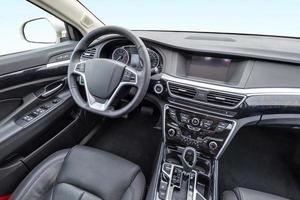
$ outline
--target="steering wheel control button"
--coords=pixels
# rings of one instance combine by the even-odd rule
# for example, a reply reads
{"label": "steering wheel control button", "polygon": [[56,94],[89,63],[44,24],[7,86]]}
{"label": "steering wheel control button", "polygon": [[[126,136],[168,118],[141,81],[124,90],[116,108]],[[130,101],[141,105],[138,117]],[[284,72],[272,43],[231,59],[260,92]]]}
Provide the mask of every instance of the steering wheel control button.
{"label": "steering wheel control button", "polygon": [[162,84],[160,83],[158,83],[154,85],[154,91],[156,94],[160,94],[163,93],[164,88]]}
{"label": "steering wheel control button", "polygon": [[77,63],[76,70],[76,71],[83,72],[85,72],[85,64],[83,63],[79,63],[78,65]]}
{"label": "steering wheel control button", "polygon": [[132,72],[128,70],[125,70],[123,76],[122,81],[127,82],[135,82],[136,80],[136,75]]}
{"label": "steering wheel control button", "polygon": [[208,147],[209,145],[209,149],[213,151],[217,149],[218,148],[218,144],[214,141],[210,141],[212,142],[209,142]]}
{"label": "steering wheel control button", "polygon": [[176,130],[172,128],[171,127],[168,131],[168,135],[172,137],[175,136],[176,132]]}
{"label": "steering wheel control button", "polygon": [[191,121],[192,125],[197,126],[199,125],[200,121],[198,118],[194,117],[194,119],[193,117]]}

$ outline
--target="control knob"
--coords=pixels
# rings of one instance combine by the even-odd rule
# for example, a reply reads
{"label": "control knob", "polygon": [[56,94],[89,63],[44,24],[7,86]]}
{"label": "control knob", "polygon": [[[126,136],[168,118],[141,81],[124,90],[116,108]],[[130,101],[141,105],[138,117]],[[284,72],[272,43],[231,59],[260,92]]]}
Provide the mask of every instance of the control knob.
{"label": "control knob", "polygon": [[197,126],[199,125],[200,121],[198,118],[194,117],[194,119],[193,117],[191,121],[192,125]]}
{"label": "control knob", "polygon": [[157,94],[161,94],[163,92],[164,88],[162,84],[160,83],[156,83],[154,86],[154,92]]}
{"label": "control knob", "polygon": [[218,144],[214,141],[210,141],[208,145],[210,150],[216,150],[218,148]]}
{"label": "control knob", "polygon": [[176,132],[175,129],[171,128],[168,130],[168,135],[172,137],[175,136]]}

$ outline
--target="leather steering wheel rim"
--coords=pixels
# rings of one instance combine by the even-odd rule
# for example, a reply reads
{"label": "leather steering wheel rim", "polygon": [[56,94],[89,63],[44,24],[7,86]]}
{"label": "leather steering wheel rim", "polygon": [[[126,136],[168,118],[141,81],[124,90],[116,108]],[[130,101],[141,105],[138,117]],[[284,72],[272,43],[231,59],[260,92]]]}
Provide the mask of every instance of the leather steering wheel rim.
{"label": "leather steering wheel rim", "polygon": [[[69,65],[68,70],[68,83],[71,94],[75,102],[82,108],[89,111],[103,116],[110,117],[119,117],[132,111],[143,99],[148,89],[150,80],[151,72],[151,67],[150,60],[147,49],[145,45],[141,39],[129,30],[121,27],[115,26],[103,26],[92,31],[82,38],[76,46],[71,56]],[[135,69],[129,66],[119,62],[106,59],[91,59],[96,63],[105,65],[105,63],[112,65],[121,70],[122,66],[124,67],[123,78],[124,78],[125,71],[136,78],[134,82],[123,81],[122,78],[114,92],[117,92],[118,88],[125,84],[136,86],[137,88],[136,94],[130,102],[122,108],[114,110],[102,105],[106,105],[98,102],[92,104],[89,96],[87,97],[87,101],[84,100],[79,91],[79,86],[76,80],[79,74],[85,78],[85,73],[79,71],[80,66],[84,66],[86,70],[93,61],[88,61],[84,62],[80,60],[81,56],[84,52],[94,40],[102,36],[110,34],[116,34],[122,36],[126,38],[130,41],[136,46],[138,54],[142,64],[142,69]],[[91,95],[90,94],[88,84],[88,80],[84,80],[84,82],[87,95]],[[98,98],[94,95],[93,101]],[[114,96],[115,93],[110,97]],[[105,100],[106,103],[109,102]]]}

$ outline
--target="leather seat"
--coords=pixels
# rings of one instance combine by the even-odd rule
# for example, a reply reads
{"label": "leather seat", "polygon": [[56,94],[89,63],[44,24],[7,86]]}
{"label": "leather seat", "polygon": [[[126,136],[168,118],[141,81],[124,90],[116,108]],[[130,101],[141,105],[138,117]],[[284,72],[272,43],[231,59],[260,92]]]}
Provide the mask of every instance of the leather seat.
{"label": "leather seat", "polygon": [[289,199],[285,198],[271,194],[266,193],[244,188],[238,187],[231,191],[225,191],[223,194],[223,200],[287,200]]}
{"label": "leather seat", "polygon": [[50,156],[40,164],[22,181],[13,194],[11,199],[18,200],[36,200],[40,199],[47,200],[72,200],[76,199],[85,200],[140,200],[144,197],[145,181],[144,176],[138,166],[124,159],[110,153],[95,149],[83,146],[77,146],[71,149],[62,150]]}

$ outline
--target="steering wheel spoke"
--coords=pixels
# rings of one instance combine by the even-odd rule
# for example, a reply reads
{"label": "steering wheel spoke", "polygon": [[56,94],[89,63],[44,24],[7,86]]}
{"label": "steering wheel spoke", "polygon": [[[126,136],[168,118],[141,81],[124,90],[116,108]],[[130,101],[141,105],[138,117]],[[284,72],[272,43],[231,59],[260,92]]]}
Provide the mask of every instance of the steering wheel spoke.
{"label": "steering wheel spoke", "polygon": [[77,63],[74,68],[74,73],[82,76],[85,76],[85,67],[86,61],[81,61]]}

